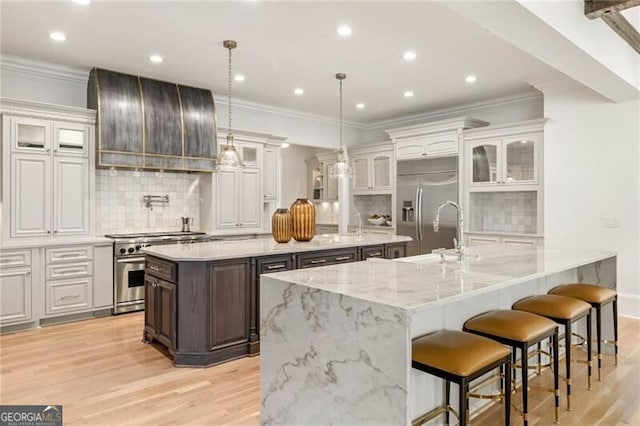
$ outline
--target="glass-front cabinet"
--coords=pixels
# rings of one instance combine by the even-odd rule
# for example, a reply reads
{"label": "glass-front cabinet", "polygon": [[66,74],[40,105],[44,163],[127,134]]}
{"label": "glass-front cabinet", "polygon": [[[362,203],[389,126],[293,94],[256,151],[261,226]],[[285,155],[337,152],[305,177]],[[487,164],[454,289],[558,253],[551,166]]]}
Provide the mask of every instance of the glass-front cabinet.
{"label": "glass-front cabinet", "polygon": [[392,185],[392,162],[393,158],[392,151],[382,152],[363,154],[355,154],[352,156],[353,178],[353,194],[391,193]]}
{"label": "glass-front cabinet", "polygon": [[469,178],[469,187],[487,189],[492,186],[496,190],[502,190],[512,187],[518,187],[538,184],[539,163],[538,159],[541,139],[541,134],[533,133],[498,139],[476,141],[468,144]]}

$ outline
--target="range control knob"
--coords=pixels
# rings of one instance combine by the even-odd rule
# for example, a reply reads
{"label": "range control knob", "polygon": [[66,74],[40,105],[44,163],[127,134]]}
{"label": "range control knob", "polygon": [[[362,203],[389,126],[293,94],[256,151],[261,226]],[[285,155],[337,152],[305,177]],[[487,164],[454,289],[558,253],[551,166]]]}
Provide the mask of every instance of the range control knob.
{"label": "range control knob", "polygon": [[140,245],[136,245],[135,248],[136,251],[140,250],[142,246]]}
{"label": "range control knob", "polygon": [[134,252],[134,248],[132,247],[130,247],[127,249],[128,253],[132,253]]}
{"label": "range control knob", "polygon": [[122,254],[126,253],[126,249],[124,248],[120,248],[119,252]]}

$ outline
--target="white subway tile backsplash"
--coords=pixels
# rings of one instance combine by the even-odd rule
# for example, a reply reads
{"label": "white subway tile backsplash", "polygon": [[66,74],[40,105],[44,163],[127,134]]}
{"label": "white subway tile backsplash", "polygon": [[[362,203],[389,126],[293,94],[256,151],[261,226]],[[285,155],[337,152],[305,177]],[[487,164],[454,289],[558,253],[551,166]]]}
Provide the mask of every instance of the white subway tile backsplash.
{"label": "white subway tile backsplash", "polygon": [[[139,172],[140,176],[136,177],[136,172],[119,170],[114,177],[109,170],[97,169],[96,174],[96,230],[98,235],[118,233],[175,231],[181,231],[181,216],[189,216],[195,218],[191,230],[199,230],[199,174],[173,173]],[[169,204],[162,204],[154,205],[152,210],[144,206],[142,199],[143,195],[169,195]]]}
{"label": "white subway tile backsplash", "polygon": [[366,224],[366,218],[373,215],[388,215],[393,216],[392,196],[384,194],[386,195],[355,195],[353,199],[355,207],[351,213],[351,224],[358,224],[358,219],[357,214],[359,213],[364,223]]}
{"label": "white subway tile backsplash", "polygon": [[316,210],[316,222],[323,224],[338,224],[339,206],[339,202],[320,202],[315,204]]}

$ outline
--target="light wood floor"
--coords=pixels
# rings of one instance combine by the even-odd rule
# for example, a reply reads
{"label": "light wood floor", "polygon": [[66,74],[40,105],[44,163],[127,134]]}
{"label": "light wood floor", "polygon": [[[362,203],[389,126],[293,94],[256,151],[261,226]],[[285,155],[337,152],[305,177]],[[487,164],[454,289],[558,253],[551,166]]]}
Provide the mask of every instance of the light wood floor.
{"label": "light wood floor", "polygon": [[[147,424],[151,425],[178,424],[208,425],[229,424],[255,425],[259,423],[259,357],[243,359],[204,369],[173,368],[169,359],[154,347],[141,343],[142,313],[136,313],[48,327],[32,331],[0,336],[0,404],[62,404],[65,425],[80,424],[102,425]],[[575,364],[573,410],[567,413],[562,399],[561,425],[640,425],[640,321],[620,318],[620,356],[618,368],[612,366],[612,359],[606,358],[603,382],[594,381],[592,391],[586,391],[585,365]],[[546,394],[532,393],[530,397],[532,410],[530,425],[544,425],[553,423],[553,403]],[[473,424],[486,426],[500,424],[501,407],[494,407],[474,420]],[[513,425],[520,425],[522,420],[513,413]],[[544,375],[531,385],[546,384]]]}

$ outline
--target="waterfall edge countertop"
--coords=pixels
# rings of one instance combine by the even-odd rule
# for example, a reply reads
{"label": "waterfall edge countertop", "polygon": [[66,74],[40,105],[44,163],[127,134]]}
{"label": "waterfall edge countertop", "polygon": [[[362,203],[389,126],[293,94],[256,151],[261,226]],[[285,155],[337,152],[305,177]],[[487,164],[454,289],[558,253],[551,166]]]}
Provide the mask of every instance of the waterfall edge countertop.
{"label": "waterfall edge countertop", "polygon": [[379,259],[370,259],[365,262],[336,265],[313,269],[301,269],[274,273],[271,277],[282,281],[382,304],[409,311],[417,310],[428,305],[448,303],[462,298],[471,297],[499,288],[542,277],[616,256],[616,253],[594,250],[547,249],[542,247],[513,248],[502,245],[467,247],[467,255],[462,263],[448,257],[444,264],[439,263],[439,256],[434,254],[400,258],[391,260]]}
{"label": "waterfall edge countertop", "polygon": [[288,243],[278,243],[270,238],[265,238],[245,240],[218,241],[190,244],[161,245],[148,247],[141,250],[142,253],[176,262],[193,261],[207,261],[260,256],[300,252],[304,252],[384,244],[404,243],[411,240],[410,237],[394,235],[364,235],[360,237],[347,234],[322,234],[314,237],[311,241],[303,242],[292,240]]}

